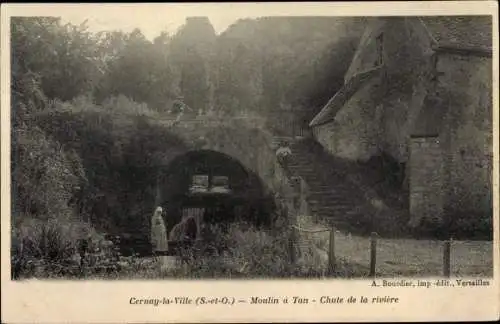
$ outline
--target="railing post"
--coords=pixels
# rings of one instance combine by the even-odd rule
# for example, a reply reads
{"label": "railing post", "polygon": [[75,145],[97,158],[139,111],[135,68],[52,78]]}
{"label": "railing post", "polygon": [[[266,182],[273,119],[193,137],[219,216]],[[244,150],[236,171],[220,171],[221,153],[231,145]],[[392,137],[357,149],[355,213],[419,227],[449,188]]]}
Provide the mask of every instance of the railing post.
{"label": "railing post", "polygon": [[335,248],[335,231],[333,227],[330,231],[329,242],[329,259],[328,257],[329,265],[329,271],[331,275],[335,272],[336,263]]}
{"label": "railing post", "polygon": [[372,232],[370,238],[371,246],[370,255],[371,253],[370,264],[370,277],[375,277],[376,271],[376,256],[377,238],[377,234],[376,232]]}
{"label": "railing post", "polygon": [[443,276],[449,278],[451,273],[450,257],[451,253],[451,245],[452,239],[451,239],[444,242],[443,257]]}

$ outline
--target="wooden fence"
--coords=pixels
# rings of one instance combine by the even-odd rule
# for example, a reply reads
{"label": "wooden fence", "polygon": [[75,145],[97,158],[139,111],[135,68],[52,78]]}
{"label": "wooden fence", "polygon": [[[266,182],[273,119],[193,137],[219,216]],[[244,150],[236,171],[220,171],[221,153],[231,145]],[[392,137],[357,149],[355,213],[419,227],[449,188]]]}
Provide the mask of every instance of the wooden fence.
{"label": "wooden fence", "polygon": [[[328,229],[309,230],[296,225],[292,225],[289,241],[290,264],[295,264],[297,260],[297,249],[300,233],[307,233],[311,234],[329,232],[328,255],[328,268],[330,275],[335,272],[337,262],[335,246],[335,241],[336,237],[340,232],[334,228]],[[378,235],[376,232],[372,232],[370,236],[370,253],[369,276],[373,278],[377,276],[377,249]],[[451,248],[453,240],[451,239],[443,242],[442,269],[442,276],[448,278],[451,276]]]}

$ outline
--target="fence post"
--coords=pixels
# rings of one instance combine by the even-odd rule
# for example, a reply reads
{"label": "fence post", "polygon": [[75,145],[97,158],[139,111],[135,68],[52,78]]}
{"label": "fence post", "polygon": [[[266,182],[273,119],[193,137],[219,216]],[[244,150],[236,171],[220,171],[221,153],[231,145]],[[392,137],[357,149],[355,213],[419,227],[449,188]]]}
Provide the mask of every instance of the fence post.
{"label": "fence post", "polygon": [[444,242],[443,257],[443,276],[449,278],[451,273],[450,268],[451,268],[450,264],[451,244],[452,239],[451,239]]}
{"label": "fence post", "polygon": [[[288,239],[288,249],[290,261],[290,265],[295,265],[297,257],[296,252],[297,230],[295,227],[297,224],[297,218],[295,213],[293,207],[293,201],[290,202],[289,198],[285,200],[284,209],[286,210],[287,224],[290,230],[290,233]],[[292,206],[290,209],[290,203]]]}
{"label": "fence post", "polygon": [[297,232],[296,234],[297,229],[293,226],[295,225],[294,223],[291,227],[291,231],[288,244],[289,244],[289,253],[290,261],[291,265],[295,265],[297,256],[296,255],[296,249],[295,251],[296,246],[296,242]]}
{"label": "fence post", "polygon": [[377,238],[377,234],[376,232],[372,232],[370,238],[371,243],[371,247],[370,272],[370,277],[375,277],[376,270],[376,256]]}
{"label": "fence post", "polygon": [[329,242],[329,268],[330,274],[333,274],[335,270],[336,263],[335,248],[335,231],[333,227],[330,231]]}

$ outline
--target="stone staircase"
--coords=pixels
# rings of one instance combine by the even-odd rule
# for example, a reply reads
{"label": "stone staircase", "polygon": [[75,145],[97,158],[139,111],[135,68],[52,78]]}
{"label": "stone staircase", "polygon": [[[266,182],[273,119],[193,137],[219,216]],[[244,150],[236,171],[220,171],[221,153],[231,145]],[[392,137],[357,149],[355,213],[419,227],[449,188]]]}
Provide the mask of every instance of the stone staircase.
{"label": "stone staircase", "polygon": [[370,231],[371,225],[369,218],[370,211],[369,205],[364,197],[363,191],[347,180],[346,176],[343,171],[342,165],[335,164],[330,157],[317,142],[311,139],[304,139],[292,143],[291,147],[293,155],[289,165],[291,173],[302,178],[307,184],[309,188],[309,192],[307,200],[310,212],[317,221],[333,226],[342,231],[356,232],[365,234]]}

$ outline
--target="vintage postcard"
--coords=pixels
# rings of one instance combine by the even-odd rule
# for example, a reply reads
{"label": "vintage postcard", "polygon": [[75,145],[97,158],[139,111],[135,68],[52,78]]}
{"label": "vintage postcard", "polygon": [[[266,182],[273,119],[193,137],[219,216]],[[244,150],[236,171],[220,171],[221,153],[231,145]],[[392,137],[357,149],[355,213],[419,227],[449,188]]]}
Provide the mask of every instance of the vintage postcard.
{"label": "vintage postcard", "polygon": [[1,11],[2,107],[1,111],[2,323],[127,323],[438,321],[478,321],[499,319],[498,208],[498,4],[493,1],[426,2],[91,4],[6,4]]}

